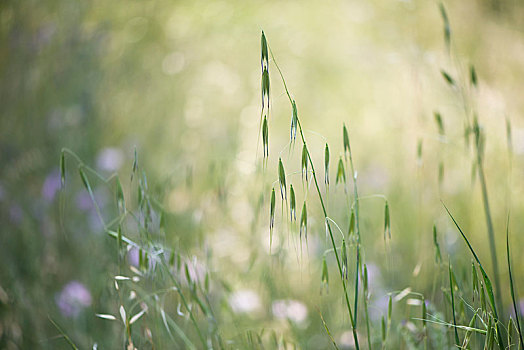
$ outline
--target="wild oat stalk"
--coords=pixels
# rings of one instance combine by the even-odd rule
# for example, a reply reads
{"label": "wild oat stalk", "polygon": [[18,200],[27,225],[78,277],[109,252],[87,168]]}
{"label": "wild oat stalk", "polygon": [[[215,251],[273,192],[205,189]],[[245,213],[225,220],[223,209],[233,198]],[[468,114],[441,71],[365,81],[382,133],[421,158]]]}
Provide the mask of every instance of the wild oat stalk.
{"label": "wild oat stalk", "polygon": [[[298,128],[299,133],[303,144],[303,148],[307,156],[307,160],[311,167],[311,173],[320,202],[330,240],[336,260],[340,278],[343,287],[346,304],[351,324],[353,337],[356,349],[359,350],[359,345],[358,336],[356,330],[356,321],[353,314],[346,283],[344,276],[344,271],[340,257],[338,252],[331,226],[328,219],[329,218],[322,193],[319,186],[317,178],[317,173],[310,154],[299,117],[297,113],[293,113],[293,120],[292,127]],[[264,55],[269,52],[272,60],[279,73],[287,96],[294,112],[296,111],[296,104],[294,100],[291,96],[286,84],[283,74],[275,59],[272,51],[266,40],[264,33],[262,31],[262,58],[265,59]],[[326,154],[325,161],[326,168],[325,177],[326,186],[329,182],[328,166],[329,150],[326,143],[325,154]],[[263,74],[263,90],[268,91],[269,82],[266,82]],[[281,163],[279,160],[279,178],[281,178]],[[267,49],[263,46],[267,44]],[[267,67],[264,71],[267,72]]]}
{"label": "wild oat stalk", "polygon": [[[488,236],[493,272],[494,272],[495,296],[497,306],[502,310],[502,297],[496,248],[495,234],[489,201],[485,174],[483,161],[484,157],[485,136],[478,122],[478,118],[474,110],[474,106],[471,100],[470,91],[466,82],[462,80],[457,80],[453,78],[451,74],[441,69],[442,77],[451,88],[458,92],[462,101],[466,118],[465,131],[466,142],[469,143],[469,135],[472,131],[475,138],[474,142],[475,152],[475,166],[480,182]],[[451,32],[449,20],[445,9],[442,3],[439,5],[444,24],[444,37],[448,53],[451,57]],[[469,85],[474,91],[477,87],[478,79],[475,69],[471,64],[469,75]]]}

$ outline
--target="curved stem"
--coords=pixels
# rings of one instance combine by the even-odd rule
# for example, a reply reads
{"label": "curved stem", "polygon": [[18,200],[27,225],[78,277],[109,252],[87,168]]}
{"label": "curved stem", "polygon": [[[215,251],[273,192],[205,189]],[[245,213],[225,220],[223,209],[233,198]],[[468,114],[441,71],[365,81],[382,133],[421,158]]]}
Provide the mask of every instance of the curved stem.
{"label": "curved stem", "polygon": [[[345,300],[349,315],[354,340],[356,349],[359,350],[359,346],[358,337],[356,331],[356,326],[350,302],[341,262],[339,255],[336,249],[336,245],[333,233],[328,221],[326,221],[327,226],[332,246],[333,246],[338,269],[344,292]],[[327,220],[328,215],[322,194],[318,182],[316,175],[316,171],[309,151],[307,153],[308,160],[311,165],[313,180],[315,184],[324,216]],[[275,59],[270,46],[269,49],[271,57],[281,77],[285,90],[290,102],[290,103],[294,103],[288,89],[282,73]],[[297,115],[297,123],[303,145],[307,145],[300,120]]]}

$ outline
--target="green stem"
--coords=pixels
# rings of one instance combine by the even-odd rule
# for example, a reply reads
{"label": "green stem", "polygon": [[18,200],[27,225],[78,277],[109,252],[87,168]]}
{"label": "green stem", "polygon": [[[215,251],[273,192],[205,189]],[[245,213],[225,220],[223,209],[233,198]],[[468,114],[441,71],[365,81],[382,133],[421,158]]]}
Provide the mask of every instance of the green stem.
{"label": "green stem", "polygon": [[492,266],[494,275],[494,279],[496,292],[496,298],[497,308],[502,311],[502,304],[500,284],[499,273],[496,249],[495,241],[495,237],[490,207],[489,205],[487,188],[483,166],[482,157],[480,153],[479,146],[477,145],[477,163],[478,168],[479,180],[481,185],[483,201],[490,247],[490,251],[492,260]]}
{"label": "green stem", "polygon": [[[310,155],[310,152],[307,152],[308,160],[311,165],[312,176],[315,184],[324,216],[327,226],[331,242],[334,249],[334,252],[344,292],[345,299],[349,315],[354,340],[356,349],[359,350],[359,345],[357,333],[350,302],[344,277],[344,275],[339,255],[337,251],[333,233],[328,221],[328,216],[321,191],[319,187],[313,162]],[[270,46],[269,48],[271,57],[279,73],[283,83],[286,93],[291,104],[293,104],[293,100],[288,89],[282,73],[275,59]],[[307,146],[300,120],[297,115],[297,124],[303,144]]]}
{"label": "green stem", "polygon": [[[322,209],[327,226],[332,246],[333,246],[341,281],[343,286],[345,299],[349,315],[354,340],[356,349],[359,350],[359,343],[350,302],[344,277],[344,275],[339,255],[337,251],[333,233],[328,221],[328,216],[321,191],[319,187],[313,162],[310,155],[310,152],[307,152],[308,160],[311,165],[311,169],[312,175],[319,198]],[[282,73],[275,59],[270,46],[269,49],[271,57],[281,77],[284,87],[290,103],[294,103],[288,89]],[[297,124],[303,144],[307,146],[300,120],[297,115]]]}

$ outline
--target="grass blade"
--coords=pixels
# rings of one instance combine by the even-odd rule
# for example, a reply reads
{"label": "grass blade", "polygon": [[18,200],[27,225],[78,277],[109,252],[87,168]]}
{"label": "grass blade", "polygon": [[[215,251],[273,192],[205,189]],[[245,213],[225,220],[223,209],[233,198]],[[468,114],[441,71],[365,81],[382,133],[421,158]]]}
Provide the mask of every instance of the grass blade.
{"label": "grass blade", "polygon": [[449,276],[450,292],[452,309],[453,321],[454,329],[455,343],[458,348],[460,346],[460,342],[458,334],[456,319],[455,305],[454,298],[454,285],[452,275],[452,268],[451,263],[449,260],[448,268],[449,272]]}
{"label": "grass blade", "polygon": [[503,342],[501,330],[499,324],[499,319],[496,305],[493,290],[492,284],[479,259],[477,255],[466,236],[460,227],[455,219],[452,215],[447,207],[443,204],[444,207],[460,233],[479,266],[484,282],[488,295],[489,301],[495,317],[496,322],[497,332],[499,343],[502,347]]}
{"label": "grass blade", "polygon": [[512,272],[511,265],[510,251],[509,238],[509,214],[508,214],[506,230],[506,237],[507,259],[509,276],[510,284],[511,297],[518,329],[519,339],[520,343],[520,347],[524,349],[524,343],[522,335],[522,332],[519,319],[520,317],[519,309],[517,307],[516,300],[519,297],[515,295],[515,292]]}

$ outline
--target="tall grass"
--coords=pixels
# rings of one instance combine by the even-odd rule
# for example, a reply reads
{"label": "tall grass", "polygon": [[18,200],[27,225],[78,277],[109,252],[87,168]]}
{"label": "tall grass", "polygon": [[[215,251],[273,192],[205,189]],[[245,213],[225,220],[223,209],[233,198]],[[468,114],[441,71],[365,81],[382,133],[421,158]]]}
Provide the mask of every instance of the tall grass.
{"label": "tall grass", "polygon": [[[333,156],[333,146],[326,142],[321,149],[316,149],[308,142],[297,102],[288,88],[283,72],[276,60],[266,35],[261,33],[261,106],[259,132],[262,143],[262,167],[267,174],[277,174],[268,195],[269,219],[269,255],[274,254],[274,235],[278,232],[287,234],[288,241],[293,242],[295,232],[299,234],[299,246],[296,250],[297,260],[304,259],[319,263],[321,298],[328,298],[326,294],[340,293],[328,300],[343,303],[345,317],[338,323],[320,306],[315,317],[329,344],[336,349],[344,348],[336,334],[341,330],[349,329],[354,349],[428,349],[451,348],[519,349],[524,347],[518,301],[510,255],[509,216],[506,233],[506,248],[513,317],[505,312],[496,252],[496,236],[488,196],[484,160],[485,135],[479,123],[471,93],[478,85],[477,72],[471,67],[468,80],[460,80],[442,69],[442,77],[462,101],[466,118],[464,134],[468,145],[470,133],[474,136],[474,159],[480,183],[491,257],[492,272],[488,273],[468,236],[447,207],[443,206],[474,260],[470,275],[453,256],[444,263],[436,225],[423,237],[434,245],[434,292],[430,297],[410,286],[400,291],[374,290],[370,283],[366,250],[362,237],[364,226],[362,200],[379,199],[383,216],[374,218],[383,229],[383,259],[387,260],[392,241],[396,239],[392,214],[393,202],[383,195],[362,195],[358,186],[358,174],[350,141],[350,131],[359,128],[348,123],[340,123],[341,138],[339,144],[342,151],[338,158]],[[116,271],[111,271],[111,295],[114,301],[110,310],[101,310],[96,314],[100,322],[109,322],[119,333],[119,345],[124,348],[253,349],[275,348],[286,349],[306,346],[293,336],[293,322],[289,322],[291,330],[275,327],[262,322],[246,329],[240,325],[243,321],[228,301],[234,290],[220,275],[220,267],[213,266],[203,253],[198,260],[187,253],[184,246],[167,240],[166,224],[171,214],[164,204],[164,198],[151,188],[145,170],[140,166],[136,150],[130,176],[111,175],[106,177],[87,165],[71,150],[64,148],[60,155],[60,175],[62,187],[66,188],[72,167],[76,168],[80,180],[91,200],[106,235],[115,246]],[[291,115],[289,140],[282,153],[273,155],[269,146],[270,135],[280,131],[272,129],[273,106],[271,101],[274,84],[271,79],[272,66],[276,69],[287,98]],[[320,254],[309,254],[308,238],[323,236],[309,227],[317,204],[327,238]],[[95,182],[114,191],[113,209],[105,213],[98,204],[94,189]],[[342,186],[344,191],[345,216],[341,221],[335,218],[328,203],[337,186]],[[444,23],[444,39],[449,56],[453,54],[451,28],[445,9],[441,4],[440,9]],[[371,295],[388,301],[379,310],[379,317],[372,318],[370,314]],[[50,320],[70,347],[77,348],[75,341],[65,333],[59,325]],[[435,117],[440,137],[445,137],[443,116],[436,112]],[[292,184],[298,172],[285,172],[300,167],[303,188]],[[337,279],[329,278],[331,255],[334,259]],[[276,224],[278,198],[280,198],[282,228]],[[444,180],[444,164],[439,160],[439,185]],[[314,154],[320,154],[323,159],[323,171],[314,161]],[[293,164],[292,153],[301,150],[300,164]],[[132,251],[139,255],[136,266],[129,262]],[[336,163],[335,184],[330,180],[330,171]],[[269,166],[273,158],[278,160],[275,173]],[[423,151],[419,142],[419,159]],[[61,202],[61,211],[67,206]],[[270,268],[269,273],[278,273]]]}

